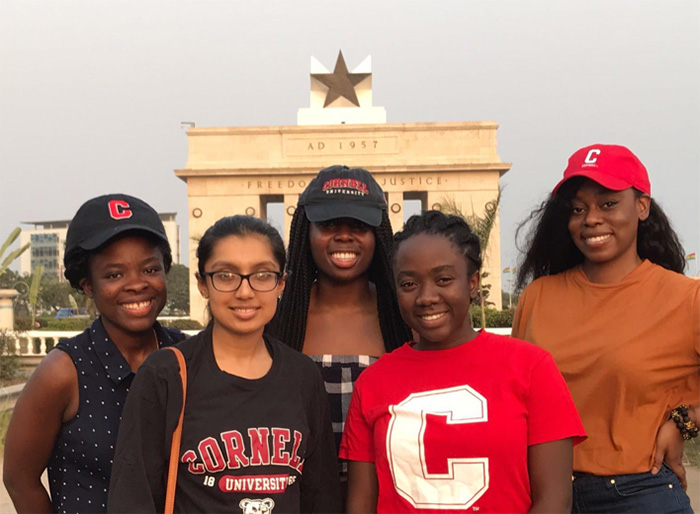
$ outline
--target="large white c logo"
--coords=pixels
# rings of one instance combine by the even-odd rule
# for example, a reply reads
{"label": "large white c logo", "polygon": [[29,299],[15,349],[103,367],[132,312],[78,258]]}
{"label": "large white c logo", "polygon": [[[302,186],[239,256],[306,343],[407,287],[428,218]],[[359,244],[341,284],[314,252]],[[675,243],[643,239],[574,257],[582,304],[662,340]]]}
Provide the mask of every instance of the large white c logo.
{"label": "large white c logo", "polygon": [[601,150],[597,149],[591,149],[588,153],[584,161],[587,164],[593,164],[597,162],[597,159],[601,152]]}
{"label": "large white c logo", "polygon": [[485,493],[489,486],[489,458],[447,458],[447,473],[430,473],[426,461],[424,436],[427,428],[427,415],[446,415],[448,425],[466,424],[488,421],[487,400],[467,384],[451,388],[412,394],[400,403],[389,407],[391,415],[386,438],[387,454],[394,485],[399,494],[416,508],[449,509],[467,509]]}

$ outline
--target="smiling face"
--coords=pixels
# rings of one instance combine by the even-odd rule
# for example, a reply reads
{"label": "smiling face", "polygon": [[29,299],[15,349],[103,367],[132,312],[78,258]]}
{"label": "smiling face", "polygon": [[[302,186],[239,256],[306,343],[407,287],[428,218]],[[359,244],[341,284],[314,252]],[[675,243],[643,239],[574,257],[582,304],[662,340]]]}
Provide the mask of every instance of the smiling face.
{"label": "smiling face", "polygon": [[[198,287],[202,295],[208,299],[214,323],[228,333],[235,336],[262,335],[263,328],[274,316],[277,305],[277,299],[284,289],[284,279],[282,278],[273,290],[265,292],[259,292],[252,289],[248,280],[243,280],[236,291],[222,292],[215,289],[212,284],[212,277],[198,277]],[[282,272],[281,267],[275,258],[269,241],[264,235],[251,234],[242,236],[232,235],[224,237],[215,243],[211,255],[204,264],[205,272],[227,271],[245,275],[263,271]]]}
{"label": "smiling face", "polygon": [[569,232],[574,243],[584,256],[584,270],[604,266],[611,269],[619,269],[622,276],[634,269],[641,262],[637,252],[637,235],[639,222],[646,219],[649,214],[650,199],[648,195],[637,196],[632,188],[619,191],[610,191],[590,180],[586,180],[579,189],[571,203],[572,207],[568,223]]}
{"label": "smiling face", "polygon": [[367,274],[374,255],[375,247],[375,236],[371,227],[357,220],[346,218],[342,218],[319,223],[310,223],[309,238],[312,257],[317,266],[320,273],[333,280],[342,281],[350,281]]}
{"label": "smiling face", "polygon": [[151,330],[157,316],[165,305],[167,299],[165,273],[162,253],[153,243],[142,237],[135,236],[122,238],[109,244],[90,257],[89,262],[89,277],[82,282],[83,289],[88,296],[93,299],[107,331],[112,338],[118,338],[120,333],[134,335]]}
{"label": "smiling face", "polygon": [[408,238],[400,244],[394,259],[394,270],[397,293],[401,314],[405,322],[419,335],[417,349],[443,349],[457,346],[474,338],[477,334],[472,327],[468,312],[471,301],[477,294],[478,286],[478,273],[469,273],[467,259],[448,238],[438,235],[422,233]]}

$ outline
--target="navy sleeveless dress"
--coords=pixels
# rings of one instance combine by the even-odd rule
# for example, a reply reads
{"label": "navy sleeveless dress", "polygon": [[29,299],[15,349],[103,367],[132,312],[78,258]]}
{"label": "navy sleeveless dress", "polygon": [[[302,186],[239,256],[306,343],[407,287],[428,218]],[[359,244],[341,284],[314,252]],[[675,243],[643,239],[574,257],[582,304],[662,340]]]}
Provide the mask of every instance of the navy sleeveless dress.
{"label": "navy sleeveless dress", "polygon": [[[132,381],[135,375],[120,352],[108,336],[99,318],[90,327],[76,337],[62,341],[54,348],[68,353],[74,364],[78,375],[79,404],[76,416],[62,426],[57,436],[48,465],[49,484],[53,506],[57,513],[93,513],[106,512],[108,492],[112,462],[122,410]],[[154,327],[159,347],[171,346],[186,336],[177,330],[163,328],[157,322]]]}

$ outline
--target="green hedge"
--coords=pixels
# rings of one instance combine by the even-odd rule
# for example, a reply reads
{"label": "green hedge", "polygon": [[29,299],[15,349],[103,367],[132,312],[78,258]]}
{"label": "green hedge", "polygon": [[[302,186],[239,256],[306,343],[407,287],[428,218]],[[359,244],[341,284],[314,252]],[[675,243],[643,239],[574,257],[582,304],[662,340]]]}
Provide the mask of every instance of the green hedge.
{"label": "green hedge", "polygon": [[6,331],[2,330],[0,333],[0,382],[11,381],[18,375],[20,365],[15,346],[14,339]]}
{"label": "green hedge", "polygon": [[[515,309],[496,310],[487,308],[486,311],[486,328],[495,328],[512,327]],[[469,311],[473,324],[474,328],[481,328],[481,311],[479,306],[472,306]]]}
{"label": "green hedge", "polygon": [[[81,331],[90,326],[93,320],[89,318],[83,317],[60,318],[58,319],[51,317],[38,317],[37,321],[40,330],[55,331]],[[201,330],[203,327],[198,321],[190,319],[179,319],[175,320],[159,320],[163,326],[183,330]],[[31,325],[31,318],[15,318],[15,330],[24,331],[32,330]]]}
{"label": "green hedge", "polygon": [[14,329],[17,331],[22,331],[22,332],[26,331],[33,330],[31,322],[31,318],[27,317],[16,317],[14,321]]}
{"label": "green hedge", "polygon": [[61,319],[52,318],[46,319],[46,325],[41,327],[42,330],[61,331],[82,331],[89,327],[93,320],[87,317],[74,317],[72,318],[59,318]]}
{"label": "green hedge", "polygon": [[203,328],[203,327],[198,321],[190,319],[179,319],[177,320],[159,320],[162,326],[170,328],[175,328],[181,330],[199,330]]}

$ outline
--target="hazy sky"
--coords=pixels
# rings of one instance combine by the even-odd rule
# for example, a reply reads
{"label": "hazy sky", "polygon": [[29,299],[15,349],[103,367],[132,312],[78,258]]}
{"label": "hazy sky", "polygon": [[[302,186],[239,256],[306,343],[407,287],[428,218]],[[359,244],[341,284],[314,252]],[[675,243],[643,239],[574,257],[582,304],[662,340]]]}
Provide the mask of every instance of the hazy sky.
{"label": "hazy sky", "polygon": [[186,186],[172,171],[185,166],[188,142],[179,121],[195,121],[197,126],[295,125],[297,108],[308,107],[309,59],[313,54],[331,70],[340,48],[350,69],[372,55],[374,105],[386,107],[389,122],[498,121],[498,155],[513,167],[503,178],[502,221],[502,266],[516,264],[515,227],[557,182],[571,152],[591,143],[615,143],[629,146],[651,171],[652,193],[672,219],[688,252],[700,250],[700,4],[697,0],[505,1],[430,0],[420,1],[166,1],[64,1],[0,0],[0,239],[21,221],[70,218],[85,199],[109,192],[125,192],[144,198],[160,211],[177,211],[184,241],[187,236]]}

